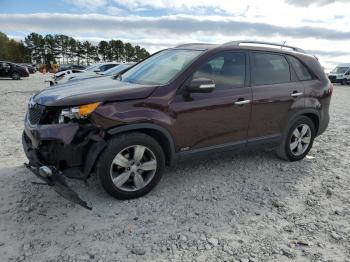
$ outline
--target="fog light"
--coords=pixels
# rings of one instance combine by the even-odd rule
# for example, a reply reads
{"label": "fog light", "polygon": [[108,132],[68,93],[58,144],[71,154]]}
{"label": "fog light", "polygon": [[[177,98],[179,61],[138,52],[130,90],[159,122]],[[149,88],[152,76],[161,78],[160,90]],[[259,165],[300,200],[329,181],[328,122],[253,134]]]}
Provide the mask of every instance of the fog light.
{"label": "fog light", "polygon": [[39,169],[39,174],[44,177],[48,177],[52,176],[52,171],[50,167],[46,166],[41,166]]}

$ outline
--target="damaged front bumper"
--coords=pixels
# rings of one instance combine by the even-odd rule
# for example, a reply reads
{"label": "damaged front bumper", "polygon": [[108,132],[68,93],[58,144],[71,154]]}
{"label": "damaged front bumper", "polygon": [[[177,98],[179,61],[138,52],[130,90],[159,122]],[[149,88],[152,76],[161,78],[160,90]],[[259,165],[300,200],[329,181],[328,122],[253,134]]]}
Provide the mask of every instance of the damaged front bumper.
{"label": "damaged front bumper", "polygon": [[26,116],[25,127],[22,138],[23,149],[29,161],[25,166],[34,174],[63,197],[88,209],[91,209],[86,202],[79,198],[78,194],[71,189],[66,182],[66,178],[74,178],[86,181],[93,168],[95,162],[99,154],[105,147],[106,143],[102,137],[98,136],[92,131],[79,132],[81,128],[78,123],[72,123],[45,125],[31,125]]}
{"label": "damaged front bumper", "polygon": [[63,173],[58,170],[54,167],[45,166],[37,167],[33,166],[29,164],[25,164],[25,167],[29,170],[44,182],[44,184],[49,186],[53,188],[57,193],[66,199],[70,201],[80,205],[88,210],[92,210],[92,207],[88,206],[88,204],[79,197],[78,194],[69,187],[64,177]]}

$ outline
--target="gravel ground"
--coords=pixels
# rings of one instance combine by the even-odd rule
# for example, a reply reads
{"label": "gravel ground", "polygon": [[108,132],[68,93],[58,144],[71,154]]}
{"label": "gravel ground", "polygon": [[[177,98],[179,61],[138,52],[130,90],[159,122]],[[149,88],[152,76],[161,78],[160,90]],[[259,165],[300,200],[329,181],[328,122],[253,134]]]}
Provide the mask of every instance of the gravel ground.
{"label": "gravel ground", "polygon": [[295,163],[290,163],[279,160],[272,151],[266,150],[255,152],[220,154],[209,158],[182,162],[167,171],[159,185],[145,197],[129,201],[114,200],[105,193],[95,177],[91,178],[89,187],[79,181],[70,181],[71,186],[78,190],[82,198],[88,201],[95,209],[89,211],[66,201],[49,188],[31,183],[38,180],[23,167],[25,160],[20,141],[27,101],[30,95],[45,87],[44,77],[39,73],[21,81],[0,80],[0,127],[0,261],[248,261],[350,261],[350,86],[336,86],[331,108],[331,120],[328,130],[315,141],[313,149],[305,160]]}

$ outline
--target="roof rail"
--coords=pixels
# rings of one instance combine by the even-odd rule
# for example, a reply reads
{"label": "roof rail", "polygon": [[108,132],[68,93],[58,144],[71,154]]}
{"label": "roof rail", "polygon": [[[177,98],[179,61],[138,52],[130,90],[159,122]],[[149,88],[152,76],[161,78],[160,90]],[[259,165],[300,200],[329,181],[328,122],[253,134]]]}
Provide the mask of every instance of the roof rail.
{"label": "roof rail", "polygon": [[241,44],[251,44],[264,45],[277,46],[283,48],[287,48],[292,49],[292,50],[297,52],[306,53],[305,50],[302,49],[297,47],[281,44],[267,42],[259,41],[240,40],[239,40],[235,41],[233,41],[224,43],[223,45],[235,45],[239,46]]}
{"label": "roof rail", "polygon": [[188,43],[186,44],[181,44],[177,46],[173,47],[176,48],[183,47],[195,45],[209,45],[205,43]]}

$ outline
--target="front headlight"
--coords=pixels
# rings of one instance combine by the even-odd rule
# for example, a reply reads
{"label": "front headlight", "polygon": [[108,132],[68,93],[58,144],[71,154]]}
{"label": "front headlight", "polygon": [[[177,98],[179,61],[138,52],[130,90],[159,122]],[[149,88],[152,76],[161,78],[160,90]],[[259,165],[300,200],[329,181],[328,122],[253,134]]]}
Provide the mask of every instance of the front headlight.
{"label": "front headlight", "polygon": [[63,109],[60,114],[59,119],[59,123],[64,123],[65,118],[74,119],[79,119],[84,118],[91,114],[100,104],[100,102],[96,102],[96,103],[87,104],[79,106]]}

